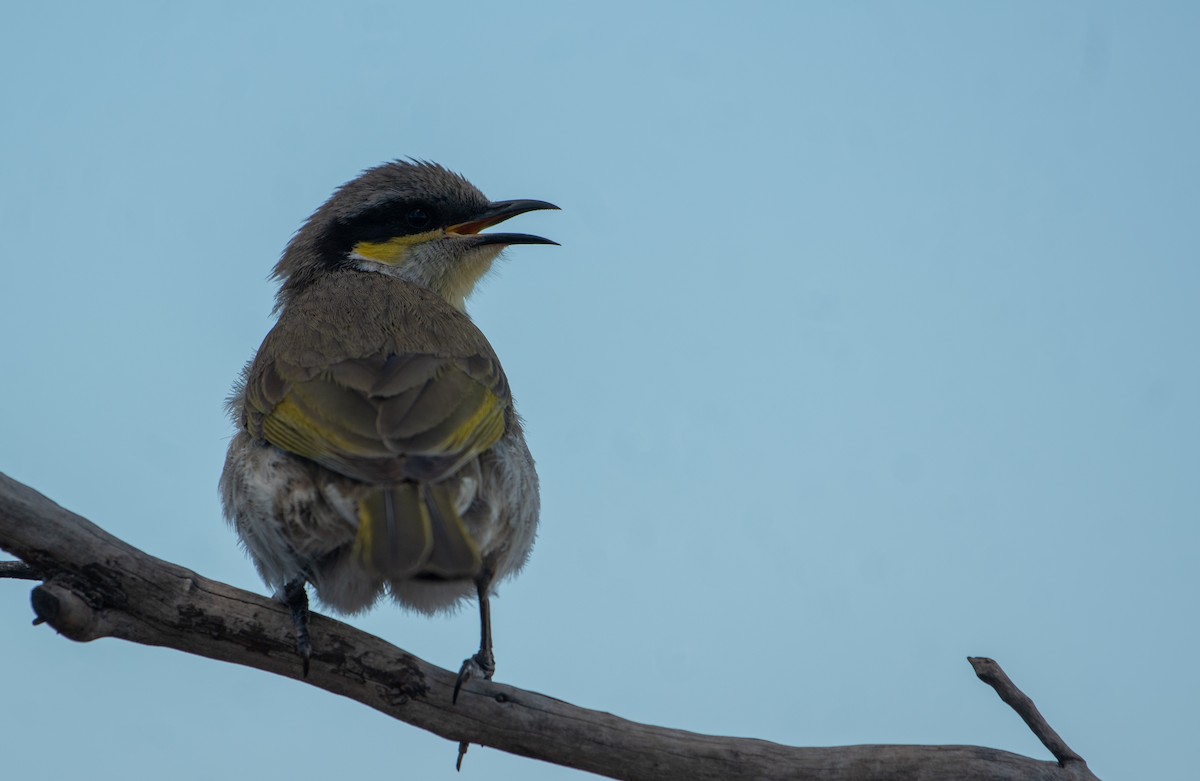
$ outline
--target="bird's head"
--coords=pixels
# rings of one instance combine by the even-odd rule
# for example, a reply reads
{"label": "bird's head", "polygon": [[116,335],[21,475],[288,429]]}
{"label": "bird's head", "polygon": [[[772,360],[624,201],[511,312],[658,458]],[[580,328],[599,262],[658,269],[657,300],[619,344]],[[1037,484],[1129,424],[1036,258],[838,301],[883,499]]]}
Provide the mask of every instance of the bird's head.
{"label": "bird's head", "polygon": [[353,269],[390,275],[427,287],[461,310],[467,297],[504,247],[515,244],[557,244],[547,238],[519,233],[481,233],[485,229],[525,212],[559,207],[540,200],[490,201],[463,177],[433,163],[397,161],[374,167],[341,187],[310,218],[291,241],[273,272],[282,282],[278,301],[280,306],[320,276],[334,269]]}

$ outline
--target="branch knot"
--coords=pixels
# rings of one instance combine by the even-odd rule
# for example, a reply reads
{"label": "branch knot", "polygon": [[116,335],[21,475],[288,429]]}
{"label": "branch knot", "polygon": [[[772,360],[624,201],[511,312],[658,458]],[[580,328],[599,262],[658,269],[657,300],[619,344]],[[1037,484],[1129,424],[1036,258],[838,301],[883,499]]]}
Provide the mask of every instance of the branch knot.
{"label": "branch knot", "polygon": [[57,581],[50,581],[33,588],[31,595],[31,605],[40,623],[44,621],[65,637],[80,642],[87,642],[103,635],[99,630],[99,617],[97,611],[89,604],[87,600],[73,590]]}

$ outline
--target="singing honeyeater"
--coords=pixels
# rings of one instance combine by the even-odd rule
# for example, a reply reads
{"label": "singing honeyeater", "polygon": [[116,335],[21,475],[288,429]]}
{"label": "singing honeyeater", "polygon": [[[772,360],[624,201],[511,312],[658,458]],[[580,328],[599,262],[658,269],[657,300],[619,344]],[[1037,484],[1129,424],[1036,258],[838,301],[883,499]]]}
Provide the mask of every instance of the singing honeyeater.
{"label": "singing honeyeater", "polygon": [[397,161],[375,167],[339,188],[293,237],[276,266],[278,321],[245,369],[229,403],[237,427],[219,484],[225,513],[266,582],[291,606],[306,670],[309,652],[306,584],[312,584],[323,604],[346,614],[364,610],[386,593],[402,605],[428,614],[454,606],[473,595],[479,599],[482,628],[480,650],[464,662],[458,684],[474,674],[489,678],[494,670],[488,597],[494,584],[521,569],[531,549],[539,515],[538,479],[504,371],[489,342],[464,311],[465,300],[505,246],[556,243],[534,235],[480,232],[521,213],[558,207],[538,199],[491,202],[467,180],[434,163]]}

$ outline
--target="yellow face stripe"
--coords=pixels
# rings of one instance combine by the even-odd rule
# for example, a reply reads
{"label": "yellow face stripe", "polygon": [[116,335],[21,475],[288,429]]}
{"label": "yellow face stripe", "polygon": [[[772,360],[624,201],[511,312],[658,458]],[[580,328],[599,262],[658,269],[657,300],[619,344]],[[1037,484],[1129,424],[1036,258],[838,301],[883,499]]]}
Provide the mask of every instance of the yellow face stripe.
{"label": "yellow face stripe", "polygon": [[389,265],[398,265],[403,263],[408,250],[414,246],[446,235],[442,229],[417,234],[395,237],[383,242],[359,242],[353,246],[352,255],[369,260]]}

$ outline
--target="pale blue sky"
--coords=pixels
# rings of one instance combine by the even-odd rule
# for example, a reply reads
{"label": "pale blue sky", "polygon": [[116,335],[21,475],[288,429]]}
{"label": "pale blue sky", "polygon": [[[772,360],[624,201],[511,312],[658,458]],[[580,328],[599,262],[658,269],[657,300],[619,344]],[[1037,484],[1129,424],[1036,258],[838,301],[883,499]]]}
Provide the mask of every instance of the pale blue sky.
{"label": "pale blue sky", "polygon": [[[804,745],[898,742],[982,744],[1047,758],[1017,717],[971,674],[967,654],[995,656],[1101,778],[1184,778],[1200,723],[1197,545],[1200,541],[1200,151],[1200,5],[1179,3],[565,3],[6,3],[0,37],[0,228],[4,241],[0,310],[6,369],[0,388],[0,468],[150,553],[246,588],[263,589],[220,516],[215,488],[230,430],[221,401],[270,325],[270,269],[293,230],[340,183],[379,161],[413,155],[458,169],[494,198],[546,198],[564,210],[521,217],[519,229],[559,239],[563,248],[515,247],[469,306],[508,369],[543,480],[543,530],[529,567],[494,603],[499,680],[655,724]],[[302,684],[169,651],[105,640],[82,647],[28,624],[27,584],[0,582],[0,756],[13,779],[453,778],[454,745]],[[384,606],[353,622],[441,666],[455,667],[477,642],[474,612],[428,620]],[[476,747],[461,777],[556,779],[583,775]]]}

